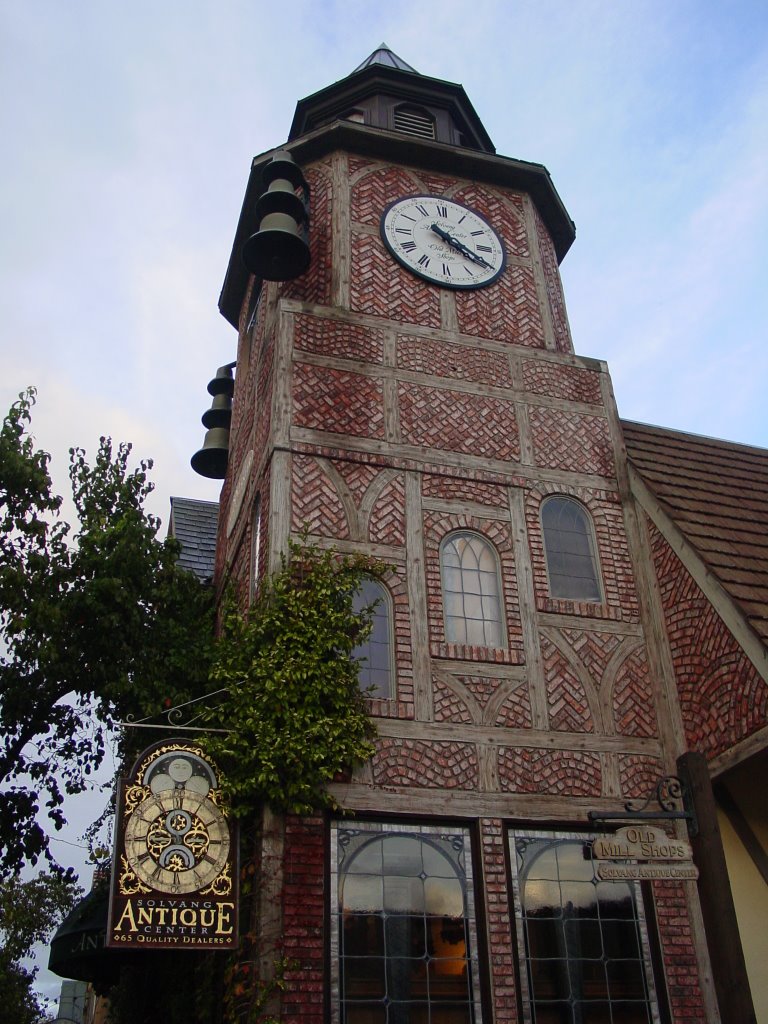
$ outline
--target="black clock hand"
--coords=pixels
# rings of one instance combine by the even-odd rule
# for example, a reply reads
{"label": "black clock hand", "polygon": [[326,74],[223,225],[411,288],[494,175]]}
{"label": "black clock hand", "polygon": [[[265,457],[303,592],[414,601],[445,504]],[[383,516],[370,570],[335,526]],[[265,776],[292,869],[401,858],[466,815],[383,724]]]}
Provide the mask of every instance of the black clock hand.
{"label": "black clock hand", "polygon": [[437,224],[432,224],[431,229],[449,245],[454,248],[475,263],[490,269],[495,269],[487,261],[472,251],[464,244],[449,233],[440,228]]}

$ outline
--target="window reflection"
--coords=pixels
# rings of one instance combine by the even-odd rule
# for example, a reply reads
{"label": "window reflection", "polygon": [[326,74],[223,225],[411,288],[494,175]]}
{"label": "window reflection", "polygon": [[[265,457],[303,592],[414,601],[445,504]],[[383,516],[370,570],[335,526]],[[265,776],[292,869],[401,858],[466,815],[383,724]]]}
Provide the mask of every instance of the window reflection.
{"label": "window reflection", "polygon": [[359,662],[358,676],[360,688],[370,697],[387,698],[392,697],[391,674],[392,657],[391,659],[392,644],[389,595],[385,588],[379,581],[372,578],[365,578],[353,598],[353,609],[356,613],[369,606],[373,606],[370,634],[364,643],[357,646],[352,652],[352,657]]}
{"label": "window reflection", "polygon": [[562,496],[552,496],[542,504],[541,517],[551,597],[596,602],[601,601],[591,522],[588,513],[578,501]]}

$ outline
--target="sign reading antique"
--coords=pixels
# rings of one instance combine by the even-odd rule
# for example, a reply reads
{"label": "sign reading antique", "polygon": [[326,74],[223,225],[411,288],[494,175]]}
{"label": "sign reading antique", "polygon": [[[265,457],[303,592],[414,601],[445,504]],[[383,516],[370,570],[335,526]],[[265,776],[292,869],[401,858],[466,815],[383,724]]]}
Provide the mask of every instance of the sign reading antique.
{"label": "sign reading antique", "polygon": [[125,948],[231,949],[237,945],[237,841],[221,803],[218,771],[197,744],[176,739],[159,743],[144,751],[119,789],[115,847],[107,938],[107,946]]}
{"label": "sign reading antique", "polygon": [[592,846],[592,858],[598,862],[597,876],[605,880],[670,879],[698,879],[698,870],[691,861],[692,853],[689,843],[683,840],[669,837],[663,830],[649,826],[629,826],[618,830],[615,834],[604,835],[595,839]]}

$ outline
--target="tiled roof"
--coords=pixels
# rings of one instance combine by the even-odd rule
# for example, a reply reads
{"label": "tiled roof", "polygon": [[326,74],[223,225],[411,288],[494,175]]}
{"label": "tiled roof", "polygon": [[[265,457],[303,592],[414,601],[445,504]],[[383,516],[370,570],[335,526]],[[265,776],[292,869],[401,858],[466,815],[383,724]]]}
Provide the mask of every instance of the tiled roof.
{"label": "tiled roof", "polygon": [[630,461],[663,509],[764,642],[768,641],[768,450],[626,421],[621,421]]}
{"label": "tiled roof", "polygon": [[175,537],[181,545],[179,564],[184,568],[194,573],[203,581],[212,579],[214,571],[219,503],[171,496],[171,514],[168,531],[169,536]]}

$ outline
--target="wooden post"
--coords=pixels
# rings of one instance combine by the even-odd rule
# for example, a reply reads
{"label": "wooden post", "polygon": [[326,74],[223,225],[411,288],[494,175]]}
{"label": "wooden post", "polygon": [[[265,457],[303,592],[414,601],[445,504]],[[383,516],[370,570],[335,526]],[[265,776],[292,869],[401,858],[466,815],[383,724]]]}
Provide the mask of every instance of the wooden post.
{"label": "wooden post", "polygon": [[696,819],[695,826],[689,828],[694,862],[699,870],[698,889],[719,1008],[723,1024],[756,1024],[756,1020],[718,823],[714,798],[706,758],[698,752],[688,752],[677,759],[677,769]]}

